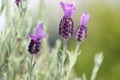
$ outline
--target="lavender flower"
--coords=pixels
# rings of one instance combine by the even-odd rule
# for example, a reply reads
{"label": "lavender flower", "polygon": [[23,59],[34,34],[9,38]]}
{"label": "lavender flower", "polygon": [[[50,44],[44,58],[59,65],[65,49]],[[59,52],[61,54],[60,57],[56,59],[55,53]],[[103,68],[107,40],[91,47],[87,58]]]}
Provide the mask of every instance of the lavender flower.
{"label": "lavender flower", "polygon": [[73,3],[65,3],[61,2],[60,4],[64,12],[64,15],[59,24],[59,36],[60,34],[63,38],[67,39],[70,38],[73,33],[73,21],[71,17],[74,12],[75,12],[76,8],[76,7],[75,3],[71,2]]}
{"label": "lavender flower", "polygon": [[80,25],[77,30],[77,34],[76,35],[77,41],[83,41],[87,36],[87,26],[86,28],[89,18],[89,14],[85,12],[84,12],[81,17],[80,20]]}
{"label": "lavender flower", "polygon": [[18,7],[19,7],[19,3],[20,5],[21,0],[16,0],[15,2]]}
{"label": "lavender flower", "polygon": [[28,47],[28,52],[29,50],[30,54],[37,54],[39,51],[40,44],[42,39],[45,38],[46,35],[45,34],[43,31],[43,23],[39,23],[41,24],[38,24],[34,34],[30,34],[29,36],[31,39],[31,41]]}

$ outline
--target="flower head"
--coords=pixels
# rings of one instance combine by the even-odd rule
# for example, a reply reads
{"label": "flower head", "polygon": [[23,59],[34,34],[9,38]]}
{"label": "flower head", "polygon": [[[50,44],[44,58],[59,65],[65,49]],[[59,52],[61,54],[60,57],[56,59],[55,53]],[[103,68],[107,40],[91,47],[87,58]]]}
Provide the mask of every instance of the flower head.
{"label": "flower head", "polygon": [[80,25],[77,30],[77,34],[76,35],[77,41],[83,41],[87,36],[87,26],[86,28],[89,18],[89,14],[85,12],[84,12],[81,17],[80,20]]}
{"label": "flower head", "polygon": [[21,1],[22,0],[15,0],[16,5],[19,7],[19,5]]}
{"label": "flower head", "polygon": [[43,30],[43,23],[39,23],[41,24],[38,24],[34,34],[30,34],[29,36],[31,39],[31,41],[28,47],[28,52],[29,50],[30,54],[37,54],[38,53],[41,42],[42,39],[45,38],[46,35],[45,34]]}
{"label": "flower head", "polygon": [[59,36],[60,34],[63,38],[67,39],[71,37],[73,33],[73,29],[74,25],[73,21],[71,17],[74,12],[75,12],[76,8],[76,6],[74,2],[70,3],[66,3],[62,2],[60,4],[63,9],[64,13],[64,15],[59,24]]}
{"label": "flower head", "polygon": [[61,2],[60,4],[63,9],[65,17],[68,18],[70,18],[72,15],[76,10],[76,6],[74,2],[68,3]]}

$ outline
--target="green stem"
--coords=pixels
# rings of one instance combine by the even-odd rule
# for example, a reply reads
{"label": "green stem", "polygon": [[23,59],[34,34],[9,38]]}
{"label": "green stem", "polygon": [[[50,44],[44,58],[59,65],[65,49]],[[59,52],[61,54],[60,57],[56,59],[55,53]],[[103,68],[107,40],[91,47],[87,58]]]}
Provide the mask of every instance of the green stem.
{"label": "green stem", "polygon": [[63,42],[63,53],[65,53],[67,49],[67,39],[64,39]]}
{"label": "green stem", "polygon": [[30,2],[29,0],[28,3],[26,2],[27,7],[26,5],[24,12],[23,10],[19,12],[23,15],[20,16],[22,17],[21,20],[20,24],[18,28],[19,31],[20,29],[23,24],[27,10],[28,10],[28,7],[30,3]]}
{"label": "green stem", "polygon": [[77,54],[81,43],[79,42],[77,42],[75,52],[75,54]]}
{"label": "green stem", "polygon": [[63,48],[62,52],[58,54],[58,59],[60,60],[58,60],[57,73],[55,80],[63,80],[64,78],[63,79],[65,71],[64,70],[64,62],[66,58],[67,54],[66,55],[67,45],[67,39],[63,39]]}
{"label": "green stem", "polygon": [[[69,80],[70,73],[73,67],[69,67],[67,73],[66,79],[64,80]],[[75,52],[74,54],[78,54],[78,51],[80,46],[80,42],[77,42]],[[70,57],[69,56],[69,58],[70,58]],[[76,62],[76,61],[75,60],[75,62]]]}
{"label": "green stem", "polygon": [[67,39],[64,39],[63,44],[63,52],[61,56],[62,56],[62,60],[61,69],[61,73],[62,77],[61,75],[61,80],[64,80],[66,78],[65,75],[65,65],[64,64],[66,59],[67,53],[66,54],[67,46]]}
{"label": "green stem", "polygon": [[31,63],[30,68],[29,79],[32,80],[32,76],[33,68],[33,55],[31,55]]}

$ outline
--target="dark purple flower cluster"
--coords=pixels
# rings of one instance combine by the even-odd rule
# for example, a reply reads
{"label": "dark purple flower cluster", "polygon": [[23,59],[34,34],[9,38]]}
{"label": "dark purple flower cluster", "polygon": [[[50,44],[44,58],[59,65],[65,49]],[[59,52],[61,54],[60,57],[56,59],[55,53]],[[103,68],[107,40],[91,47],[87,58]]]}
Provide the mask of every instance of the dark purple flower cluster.
{"label": "dark purple flower cluster", "polygon": [[38,42],[36,41],[31,39],[31,41],[28,47],[28,51],[32,54],[35,54],[39,52],[40,43],[42,42]]}
{"label": "dark purple flower cluster", "polygon": [[19,5],[21,1],[22,0],[16,0],[15,2],[18,7]]}

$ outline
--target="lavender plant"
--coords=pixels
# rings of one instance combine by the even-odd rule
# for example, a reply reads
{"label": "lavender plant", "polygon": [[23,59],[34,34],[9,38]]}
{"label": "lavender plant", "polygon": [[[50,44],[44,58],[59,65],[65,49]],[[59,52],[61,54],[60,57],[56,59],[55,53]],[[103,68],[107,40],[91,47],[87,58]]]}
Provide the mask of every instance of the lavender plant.
{"label": "lavender plant", "polygon": [[[78,52],[79,47],[81,42],[82,41],[86,38],[87,34],[87,28],[86,26],[88,22],[89,18],[89,14],[85,12],[82,15],[80,21],[81,24],[80,25],[76,31],[76,38],[77,42],[76,49],[74,52],[69,52],[67,48],[67,40],[72,36],[73,32],[73,25],[74,27],[73,20],[71,18],[72,14],[75,12],[76,8],[74,1],[73,3],[67,3],[61,2],[60,4],[63,9],[64,13],[64,15],[63,19],[61,19],[59,26],[59,33],[63,38],[63,50],[60,51],[62,52],[58,54],[58,58],[59,58],[58,62],[58,66],[57,71],[59,72],[55,74],[57,74],[56,79],[57,80],[69,80],[70,73],[75,63],[76,63],[77,57],[80,53],[81,52]],[[67,59],[68,57],[68,59],[67,63],[65,63]]]}
{"label": "lavender plant", "polygon": [[39,23],[41,24],[38,24],[36,30],[35,29],[35,34],[32,35],[31,33],[29,36],[31,39],[31,41],[28,47],[28,50],[31,55],[31,65],[28,66],[30,73],[29,71],[30,80],[34,79],[32,77],[33,69],[35,65],[35,63],[32,63],[34,55],[35,53],[36,55],[39,51],[39,49],[41,42],[42,39],[45,38],[46,35],[45,34],[43,31],[43,23]]}
{"label": "lavender plant", "polygon": [[66,76],[65,73],[66,73],[65,66],[64,62],[65,62],[67,55],[66,53],[67,49],[67,40],[72,36],[73,32],[73,28],[74,24],[73,26],[73,21],[71,17],[74,12],[75,12],[76,8],[76,7],[75,3],[67,3],[61,2],[60,4],[64,12],[64,16],[63,19],[61,19],[59,26],[59,34],[62,36],[63,40],[63,50],[60,51],[62,52],[58,54],[58,58],[59,58],[58,62],[57,73],[56,72],[57,76],[56,74],[56,80],[64,80],[66,78],[68,78],[64,76]]}
{"label": "lavender plant", "polygon": [[[86,28],[89,18],[89,14],[86,12],[83,13],[80,19],[80,24],[75,33],[76,33],[76,40],[77,42],[75,51],[71,52],[67,49],[67,42],[71,37],[74,33],[74,22],[72,19],[72,15],[75,13],[76,9],[76,4],[73,2],[70,3],[60,2],[60,4],[64,12],[64,15],[60,22],[59,27],[59,35],[62,37],[63,41],[63,47],[64,48],[60,49],[61,45],[61,40],[56,40],[55,48],[51,48],[48,44],[48,40],[47,27],[46,17],[43,15],[41,15],[41,19],[35,20],[34,22],[32,17],[29,13],[31,12],[28,8],[30,1],[31,0],[17,0],[13,3],[9,2],[11,1],[2,0],[4,4],[2,4],[3,11],[2,9],[0,9],[1,13],[0,21],[3,21],[3,16],[2,18],[3,15],[5,19],[4,24],[4,28],[0,33],[1,33],[0,40],[0,80],[78,80],[83,79],[81,80],[86,80],[85,74],[83,74],[82,78],[71,78],[70,76],[73,71],[72,71],[75,64],[77,60],[77,56],[82,52],[79,49],[81,43],[87,36],[87,26]],[[96,75],[99,68],[101,64],[103,59],[103,55],[102,54],[98,54],[95,58],[95,66],[92,73],[91,80],[95,80]],[[41,0],[41,7],[40,14],[44,14],[44,0]],[[34,34],[30,34],[34,29],[34,25],[38,24],[35,30]],[[10,15],[9,14],[10,12],[15,13]],[[43,28],[43,23],[41,22],[44,22],[44,31]],[[11,5],[11,7],[9,3],[13,4]],[[4,15],[7,14],[7,16]],[[44,39],[44,40],[41,39],[45,38]]]}

